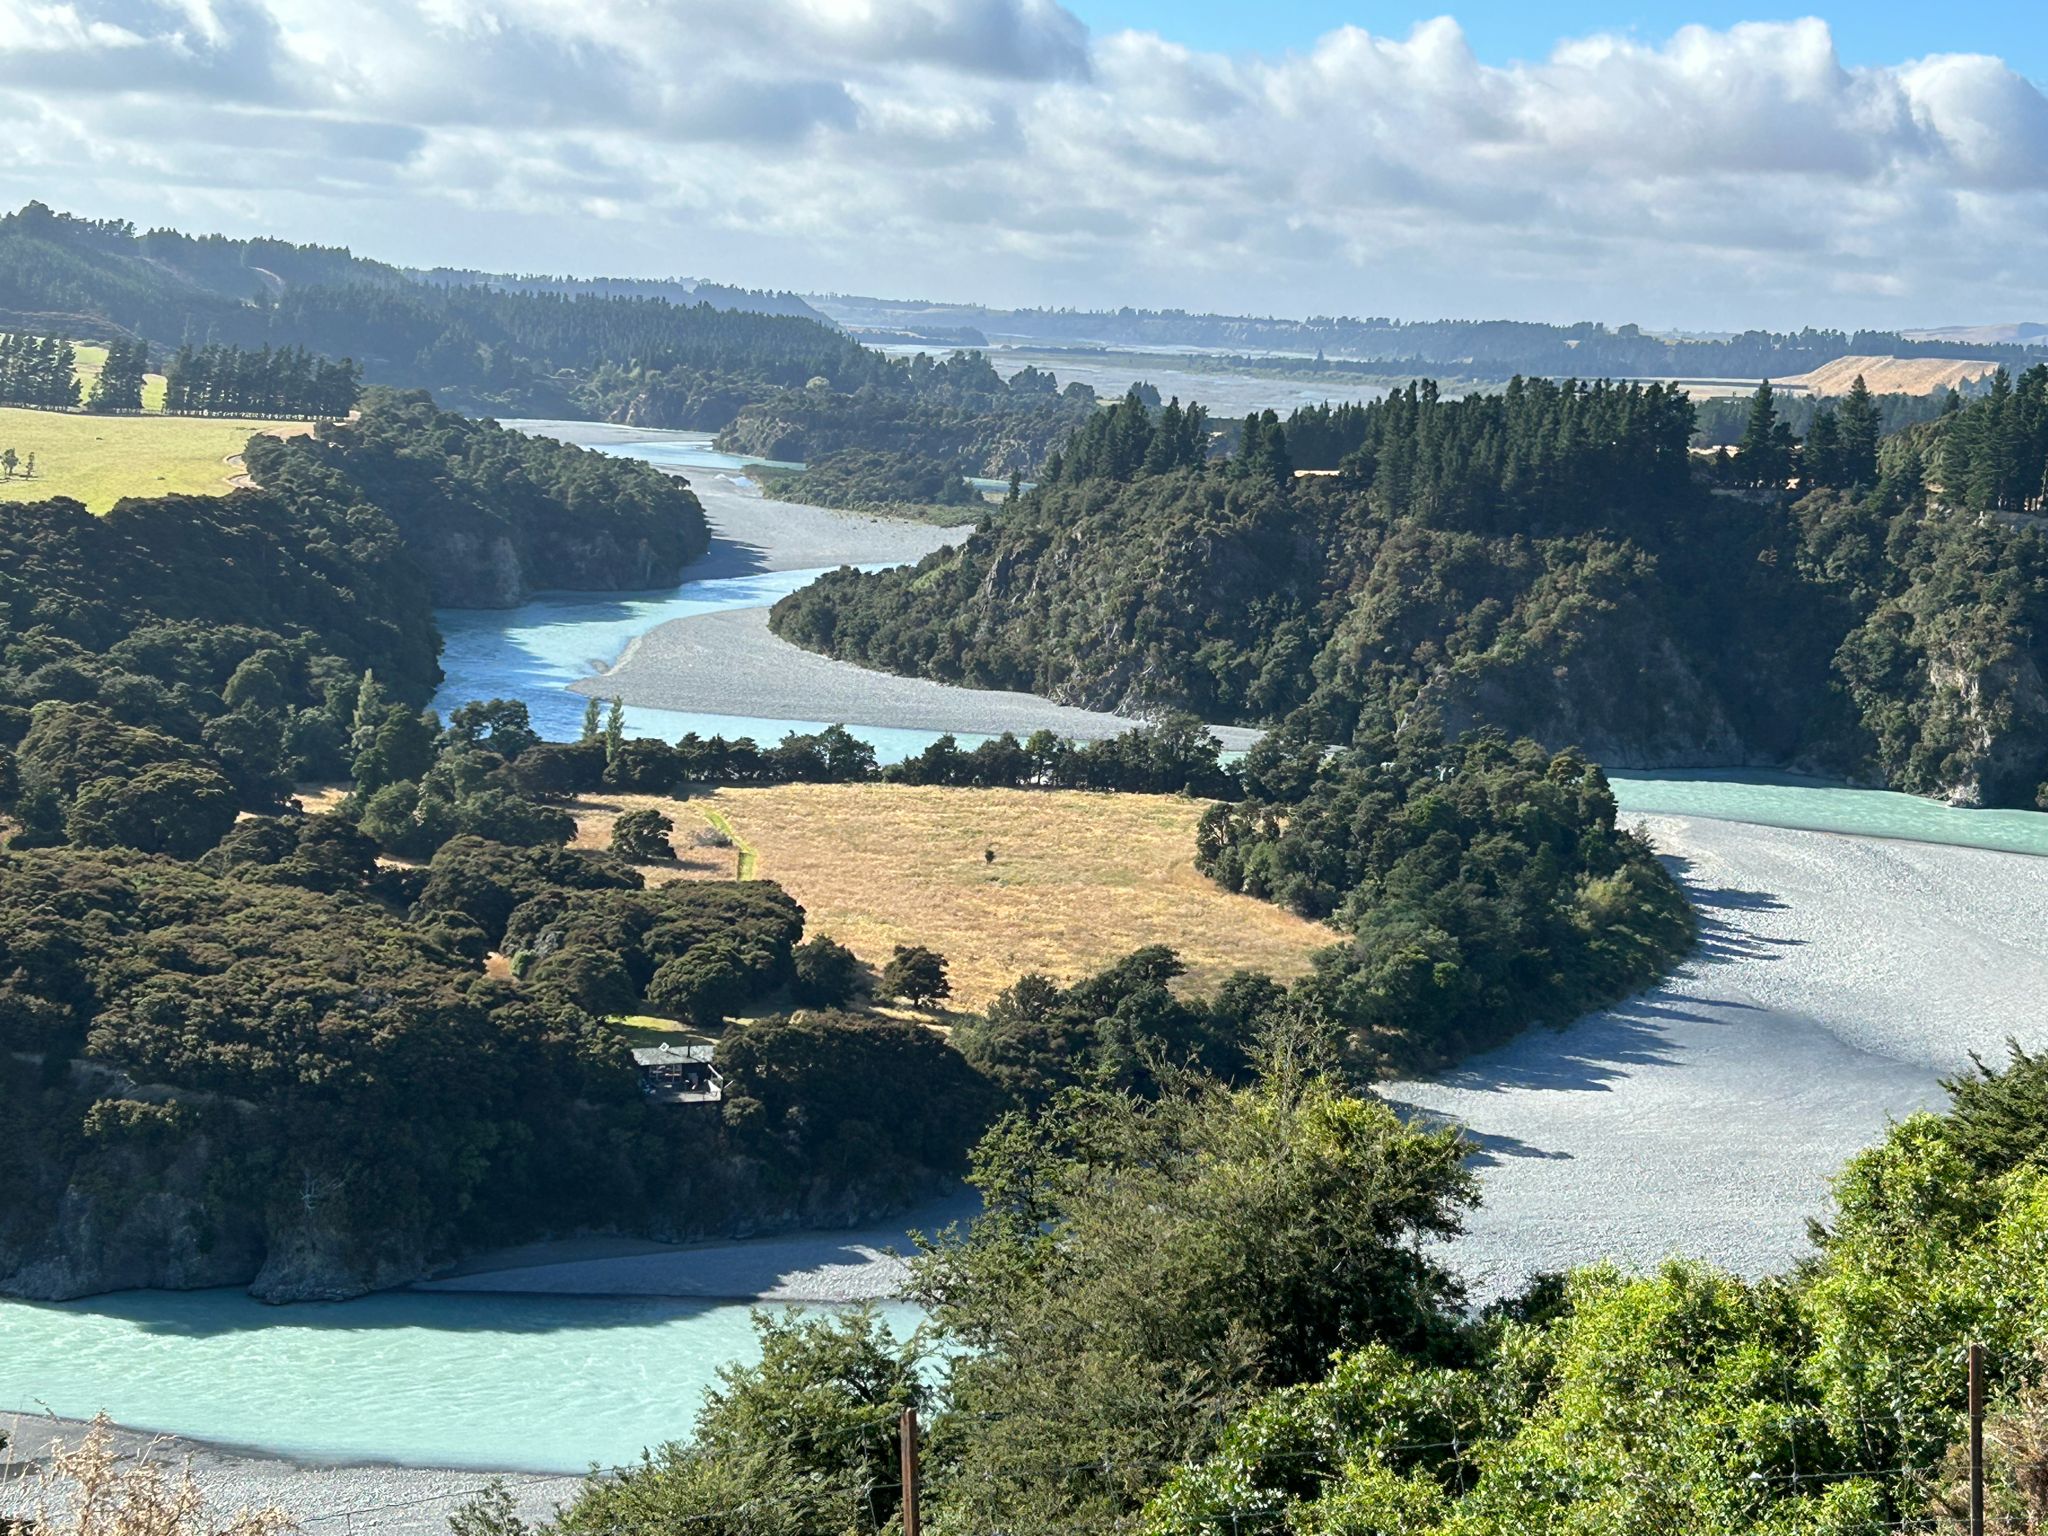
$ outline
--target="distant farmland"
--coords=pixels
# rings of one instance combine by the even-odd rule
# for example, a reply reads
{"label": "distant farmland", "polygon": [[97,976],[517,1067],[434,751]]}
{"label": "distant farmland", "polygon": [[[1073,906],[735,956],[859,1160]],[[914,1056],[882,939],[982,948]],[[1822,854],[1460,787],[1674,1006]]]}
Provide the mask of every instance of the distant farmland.
{"label": "distant farmland", "polygon": [[157,416],[102,416],[0,407],[0,451],[12,448],[23,461],[35,455],[37,476],[0,479],[0,504],[72,496],[95,512],[105,512],[120,498],[182,493],[217,494],[228,491],[240,465],[228,463],[257,431],[295,433],[311,430],[307,423],[278,424],[252,420]]}

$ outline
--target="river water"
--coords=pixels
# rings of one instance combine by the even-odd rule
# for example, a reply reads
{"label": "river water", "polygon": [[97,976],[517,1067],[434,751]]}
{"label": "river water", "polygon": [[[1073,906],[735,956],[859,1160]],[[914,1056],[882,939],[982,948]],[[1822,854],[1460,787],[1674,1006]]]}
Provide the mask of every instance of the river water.
{"label": "river water", "polygon": [[[1934,1099],[1936,1073],[2026,1027],[2048,978],[2042,947],[1977,947],[1985,928],[2024,910],[2030,933],[2048,927],[2048,866],[2011,854],[2048,854],[2048,814],[1963,812],[1905,796],[1767,774],[1616,773],[1616,798],[1681,853],[1710,927],[1700,958],[1669,988],[1564,1033],[1535,1032],[1439,1084],[1401,1085],[1399,1100],[1467,1123],[1488,1149],[1487,1208],[1467,1246],[1475,1287],[1508,1289],[1532,1268],[1610,1252],[1643,1263],[1678,1245],[1753,1272],[1790,1261],[1830,1168],[1899,1115]],[[123,1423],[313,1458],[554,1471],[627,1461],[648,1443],[685,1433],[718,1365],[752,1355],[746,1305],[494,1294],[390,1294],[332,1306],[266,1308],[238,1292],[132,1293],[59,1306],[0,1303],[0,1411],[108,1412]],[[436,706],[489,697],[524,698],[544,736],[573,736],[586,702],[567,685],[591,677],[656,624],[764,607],[818,573],[758,558],[721,566],[714,550],[713,574],[667,593],[543,598],[513,612],[441,614],[448,679]],[[719,480],[726,505],[749,492],[745,463],[714,452],[701,434],[648,434],[576,423],[550,431]],[[750,735],[765,743],[826,721],[629,708],[633,733]],[[936,733],[872,725],[857,728],[887,761],[918,750]],[[1708,1171],[1729,1162],[1725,1124],[1742,1126],[1735,1185]],[[1937,1022],[1917,1035],[1898,1022],[1906,995]],[[1885,851],[1873,838],[1998,852]],[[1785,1093],[1805,1096],[1789,1130]],[[1983,1007],[1986,974],[2003,989]]]}
{"label": "river water", "polygon": [[[46,1409],[69,1418],[106,1410],[122,1424],[311,1459],[567,1472],[630,1463],[647,1445],[686,1436],[719,1365],[757,1357],[749,1305],[662,1300],[385,1293],[345,1303],[268,1307],[235,1290],[124,1293],[58,1306],[0,1304],[0,1411]],[[916,1326],[916,1309],[898,1302],[883,1309],[900,1333]]]}

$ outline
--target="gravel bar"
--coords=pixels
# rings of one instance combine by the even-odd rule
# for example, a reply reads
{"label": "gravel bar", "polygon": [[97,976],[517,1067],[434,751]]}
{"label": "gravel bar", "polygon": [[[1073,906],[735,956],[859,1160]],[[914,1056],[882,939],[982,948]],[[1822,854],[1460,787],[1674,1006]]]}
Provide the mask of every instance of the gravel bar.
{"label": "gravel bar", "polygon": [[1419,1113],[1464,1124],[1477,1142],[1484,1203],[1449,1253],[1479,1302],[1515,1292],[1534,1274],[1608,1258],[1638,1269],[1683,1252],[1751,1276],[1783,1271],[1808,1251],[1806,1220],[1827,1215],[1830,1181],[1849,1157],[1883,1137],[1891,1121],[1946,1101],[1937,1079],[1969,1069],[1972,1052],[2000,1063],[2009,1037],[2031,1047],[2048,1043],[2048,859],[1992,851],[1779,829],[1696,818],[1650,817],[1643,822],[1702,914],[1702,944],[1669,984],[1561,1030],[1537,1029],[1437,1080],[1389,1085],[1388,1098]]}

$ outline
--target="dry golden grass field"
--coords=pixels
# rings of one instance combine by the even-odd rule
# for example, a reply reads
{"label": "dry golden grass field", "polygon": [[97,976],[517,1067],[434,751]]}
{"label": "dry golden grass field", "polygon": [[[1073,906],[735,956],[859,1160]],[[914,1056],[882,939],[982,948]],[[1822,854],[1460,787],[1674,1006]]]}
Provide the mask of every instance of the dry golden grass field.
{"label": "dry golden grass field", "polygon": [[[608,848],[612,823],[622,811],[652,807],[671,815],[682,860],[644,868],[649,879],[732,878],[744,852],[752,874],[780,882],[806,909],[809,934],[830,934],[878,969],[898,943],[924,943],[947,956],[956,1009],[977,1010],[1020,975],[1032,970],[1069,983],[1146,944],[1169,943],[1189,965],[1188,987],[1207,990],[1237,969],[1262,970],[1286,980],[1304,973],[1313,952],[1336,941],[1334,932],[1260,901],[1224,892],[1193,869],[1194,828],[1207,803],[1181,797],[871,785],[794,785],[769,788],[729,788],[683,801],[606,794],[578,801],[579,847]],[[692,845],[714,816],[723,819],[740,846],[727,849]]]}
{"label": "dry golden grass field", "polygon": [[1817,395],[1832,397],[1846,395],[1859,374],[1873,393],[1927,394],[1949,389],[1994,372],[1998,365],[1993,362],[1931,358],[1897,358],[1886,356],[1852,356],[1842,358],[1809,372],[1781,381],[1787,386],[1804,388]]}

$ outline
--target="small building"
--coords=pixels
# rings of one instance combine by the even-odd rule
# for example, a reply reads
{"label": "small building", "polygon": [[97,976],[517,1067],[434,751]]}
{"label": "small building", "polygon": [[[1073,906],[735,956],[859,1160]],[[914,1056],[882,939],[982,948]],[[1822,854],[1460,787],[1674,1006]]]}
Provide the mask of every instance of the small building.
{"label": "small building", "polygon": [[717,1104],[723,1101],[723,1081],[714,1064],[715,1047],[707,1042],[635,1048],[632,1053],[643,1095],[653,1102],[665,1104]]}

